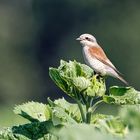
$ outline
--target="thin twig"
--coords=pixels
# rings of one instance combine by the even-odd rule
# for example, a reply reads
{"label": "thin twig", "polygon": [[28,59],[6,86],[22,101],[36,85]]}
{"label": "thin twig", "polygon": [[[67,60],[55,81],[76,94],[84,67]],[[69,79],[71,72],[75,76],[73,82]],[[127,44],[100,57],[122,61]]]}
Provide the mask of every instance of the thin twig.
{"label": "thin twig", "polygon": [[103,100],[100,100],[98,101],[91,107],[92,113],[95,111],[99,104],[103,102]]}

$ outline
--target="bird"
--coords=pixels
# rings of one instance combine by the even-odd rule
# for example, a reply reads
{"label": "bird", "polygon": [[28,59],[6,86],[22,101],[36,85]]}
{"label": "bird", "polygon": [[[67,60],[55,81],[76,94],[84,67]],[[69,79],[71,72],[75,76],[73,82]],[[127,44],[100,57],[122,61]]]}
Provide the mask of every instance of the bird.
{"label": "bird", "polygon": [[112,63],[108,58],[105,53],[101,46],[98,44],[96,39],[93,35],[86,33],[81,35],[75,40],[81,41],[80,42],[82,47],[84,59],[87,65],[89,65],[96,73],[97,74],[104,77],[105,76],[110,76],[120,80],[121,81],[125,84],[128,85],[128,82],[125,80],[124,79],[121,75],[122,75]]}

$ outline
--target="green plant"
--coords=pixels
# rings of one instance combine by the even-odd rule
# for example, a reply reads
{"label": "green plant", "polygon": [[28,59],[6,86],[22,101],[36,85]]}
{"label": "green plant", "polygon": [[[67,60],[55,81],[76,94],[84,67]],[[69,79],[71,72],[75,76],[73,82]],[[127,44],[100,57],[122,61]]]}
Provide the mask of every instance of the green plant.
{"label": "green plant", "polygon": [[[2,128],[0,131],[0,139],[26,140],[30,139],[37,140],[74,140],[97,139],[95,138],[106,140],[110,139],[111,140],[116,139],[120,140],[125,138],[126,139],[133,139],[140,138],[138,131],[140,130],[140,125],[139,121],[140,115],[139,105],[140,101],[140,92],[131,87],[120,87],[116,86],[110,87],[108,93],[106,90],[105,79],[97,76],[93,74],[93,70],[89,67],[87,65],[81,64],[75,61],[70,61],[68,62],[61,60],[59,68],[49,68],[49,75],[59,88],[61,88],[67,95],[71,97],[74,102],[75,103],[71,103],[65,100],[64,98],[53,101],[49,98],[47,99],[48,103],[44,104],[35,102],[29,102],[15,107],[14,112],[19,115],[29,120],[30,123],[22,125],[10,127],[11,128]],[[103,103],[119,105],[121,108],[117,116],[95,113],[95,111],[99,105]]]}

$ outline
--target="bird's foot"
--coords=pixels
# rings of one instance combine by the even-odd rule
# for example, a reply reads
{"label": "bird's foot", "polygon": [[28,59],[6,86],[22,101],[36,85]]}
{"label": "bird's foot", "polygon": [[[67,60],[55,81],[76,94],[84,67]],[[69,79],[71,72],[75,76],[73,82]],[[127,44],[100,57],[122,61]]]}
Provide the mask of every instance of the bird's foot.
{"label": "bird's foot", "polygon": [[97,79],[101,78],[99,77],[101,76],[97,73],[93,76]]}
{"label": "bird's foot", "polygon": [[93,78],[93,82],[94,81],[98,80],[99,82],[103,81],[104,82],[105,81],[105,77],[101,76],[101,75],[97,73],[93,76],[92,80]]}
{"label": "bird's foot", "polygon": [[99,79],[100,76],[97,72],[94,76],[93,74],[92,80],[95,81],[98,79]]}

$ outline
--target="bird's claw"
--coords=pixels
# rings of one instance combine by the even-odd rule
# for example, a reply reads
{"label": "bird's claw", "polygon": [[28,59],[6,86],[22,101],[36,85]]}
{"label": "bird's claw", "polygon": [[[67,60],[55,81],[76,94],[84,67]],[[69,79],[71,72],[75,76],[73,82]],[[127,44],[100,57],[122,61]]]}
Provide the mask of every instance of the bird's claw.
{"label": "bird's claw", "polygon": [[97,74],[93,75],[92,80],[94,81],[98,80],[99,82],[103,81],[104,82],[105,81],[105,77],[101,76],[102,75],[95,73]]}

